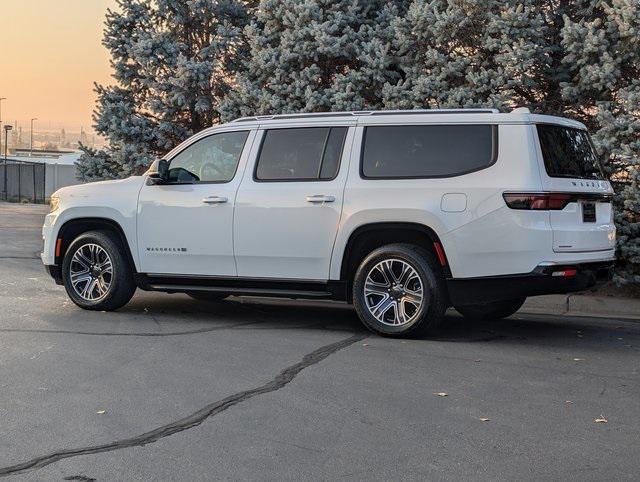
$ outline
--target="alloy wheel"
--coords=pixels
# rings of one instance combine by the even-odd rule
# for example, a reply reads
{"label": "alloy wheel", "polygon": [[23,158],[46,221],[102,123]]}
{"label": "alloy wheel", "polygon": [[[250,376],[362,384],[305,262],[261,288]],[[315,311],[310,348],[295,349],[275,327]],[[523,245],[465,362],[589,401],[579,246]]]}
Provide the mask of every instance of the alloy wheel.
{"label": "alloy wheel", "polygon": [[104,248],[97,244],[93,243],[88,243],[79,247],[73,255],[71,261],[69,269],[70,281],[75,293],[81,298],[86,301],[95,302],[100,300],[106,296],[113,281],[113,264],[111,258]]}
{"label": "alloy wheel", "polygon": [[418,314],[425,300],[425,295],[422,281],[416,270],[408,263],[402,260],[393,258],[381,261],[374,266],[367,275],[364,288],[366,306],[371,315],[381,323],[391,326],[401,326],[412,322]]}

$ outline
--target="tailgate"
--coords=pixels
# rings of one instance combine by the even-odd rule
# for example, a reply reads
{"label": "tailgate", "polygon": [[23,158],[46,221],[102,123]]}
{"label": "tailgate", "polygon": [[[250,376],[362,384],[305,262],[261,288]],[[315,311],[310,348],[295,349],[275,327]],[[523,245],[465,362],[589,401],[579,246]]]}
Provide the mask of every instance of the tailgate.
{"label": "tailgate", "polygon": [[583,252],[612,250],[615,246],[615,229],[612,205],[612,188],[605,176],[586,129],[553,124],[537,124],[536,129],[538,139],[541,177],[544,191],[565,198],[556,208],[549,211],[551,227],[553,231],[553,250],[557,252]]}
{"label": "tailgate", "polygon": [[572,195],[572,201],[567,204],[564,209],[557,211],[550,211],[550,222],[553,232],[553,250],[557,252],[579,252],[612,250],[615,246],[615,229],[611,199],[609,195],[580,193]]}

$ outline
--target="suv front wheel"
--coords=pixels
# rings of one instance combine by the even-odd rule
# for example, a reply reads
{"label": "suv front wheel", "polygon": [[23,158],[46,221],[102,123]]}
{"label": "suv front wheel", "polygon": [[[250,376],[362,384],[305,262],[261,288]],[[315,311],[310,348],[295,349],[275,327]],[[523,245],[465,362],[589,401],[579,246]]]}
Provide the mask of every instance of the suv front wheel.
{"label": "suv front wheel", "polygon": [[420,247],[408,244],[392,244],[376,249],[364,259],[356,273],[353,285],[353,300],[355,308],[362,322],[370,329],[379,334],[389,336],[419,336],[434,332],[442,323],[447,306],[444,279],[440,268],[432,253]]}
{"label": "suv front wheel", "polygon": [[88,310],[112,311],[124,306],[132,297],[136,289],[131,267],[125,255],[120,242],[114,235],[105,231],[91,231],[81,235],[73,241],[67,250],[62,265],[62,275],[65,288],[69,296],[76,305]]}

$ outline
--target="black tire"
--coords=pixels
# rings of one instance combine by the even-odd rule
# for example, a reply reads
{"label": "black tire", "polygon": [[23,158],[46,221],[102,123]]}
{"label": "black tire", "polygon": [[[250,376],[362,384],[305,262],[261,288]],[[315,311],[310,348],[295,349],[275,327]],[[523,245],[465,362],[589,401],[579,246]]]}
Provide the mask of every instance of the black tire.
{"label": "black tire", "polygon": [[229,295],[228,293],[210,292],[205,291],[197,292],[189,292],[185,294],[196,300],[201,301],[205,301],[214,302],[221,301],[227,298]]}
{"label": "black tire", "polygon": [[[447,294],[444,277],[441,268],[434,255],[430,252],[420,247],[409,244],[391,244],[376,249],[365,258],[360,265],[355,275],[353,285],[353,303],[359,317],[366,327],[372,331],[383,336],[406,337],[417,337],[435,333],[444,320],[444,314],[447,308]],[[409,320],[397,326],[393,326],[380,320],[371,312],[367,302],[375,305],[377,295],[368,298],[365,294],[365,283],[369,274],[375,272],[374,268],[386,260],[401,261],[413,268],[422,286],[422,302],[419,307],[408,316]],[[395,311],[403,298],[401,294],[392,293],[388,296],[398,296],[394,309]],[[381,317],[385,319],[385,312]]]}
{"label": "black tire", "polygon": [[455,306],[455,309],[466,318],[474,320],[483,321],[494,320],[506,318],[516,313],[522,306],[526,300],[526,297],[516,299],[499,301],[482,304]]}
{"label": "black tire", "polygon": [[[136,289],[132,268],[125,254],[125,249],[116,235],[108,231],[91,231],[82,234],[75,239],[66,251],[62,265],[62,276],[64,285],[68,295],[75,304],[87,310],[112,311],[122,307],[130,301]],[[94,300],[89,300],[77,293],[71,282],[71,267],[74,254],[84,246],[86,250],[90,245],[97,245],[107,253],[111,261],[112,271],[105,294]],[[73,264],[75,270],[78,264]]]}

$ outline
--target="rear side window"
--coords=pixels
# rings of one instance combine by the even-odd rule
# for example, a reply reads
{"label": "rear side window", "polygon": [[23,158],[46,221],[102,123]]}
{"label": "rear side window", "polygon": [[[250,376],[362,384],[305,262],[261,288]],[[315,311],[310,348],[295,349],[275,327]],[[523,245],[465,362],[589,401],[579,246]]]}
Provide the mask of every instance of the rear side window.
{"label": "rear side window", "polygon": [[338,173],[347,127],[324,127],[322,128],[309,128],[275,129],[266,131],[259,156],[255,175],[255,179],[261,181],[306,181],[329,180],[334,179]]}
{"label": "rear side window", "polygon": [[537,130],[546,171],[550,177],[593,179],[604,179],[603,174],[588,133],[584,130],[549,124],[538,124]]}
{"label": "rear side window", "polygon": [[415,126],[379,126],[366,127],[361,166],[362,176],[366,178],[432,178],[456,176],[486,168],[495,162],[497,155],[497,126],[489,125],[417,125]]}

